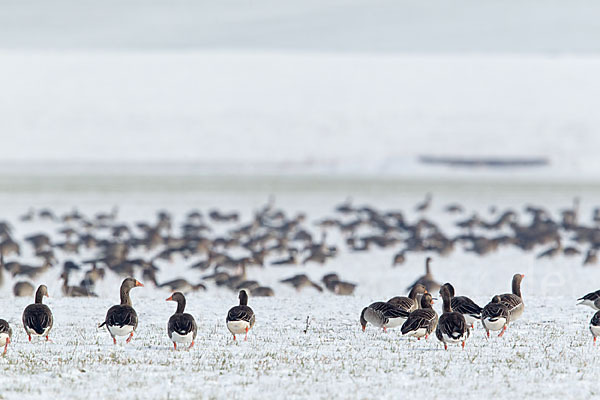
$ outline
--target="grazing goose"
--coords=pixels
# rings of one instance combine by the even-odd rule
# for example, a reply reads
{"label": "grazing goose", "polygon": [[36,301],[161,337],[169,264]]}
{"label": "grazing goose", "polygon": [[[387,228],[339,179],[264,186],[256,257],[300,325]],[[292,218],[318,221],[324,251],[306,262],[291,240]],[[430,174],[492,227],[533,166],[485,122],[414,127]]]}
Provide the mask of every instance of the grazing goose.
{"label": "grazing goose", "polygon": [[463,315],[468,325],[473,329],[475,321],[480,320],[481,316],[482,308],[476,304],[473,300],[465,296],[455,296],[455,291],[453,286],[449,283],[445,283],[440,290],[440,295],[443,288],[445,287],[447,288],[451,298],[451,306],[452,310],[459,313]]}
{"label": "grazing goose", "polygon": [[[597,336],[599,336],[600,334],[600,311],[597,311],[593,316],[591,320],[590,321],[589,329],[593,336],[593,343],[595,346]],[[0,344],[1,346],[1,342],[0,340]],[[5,351],[6,353],[6,348]]]}
{"label": "grazing goose", "polygon": [[403,309],[409,313],[419,308],[419,303],[418,298],[427,292],[426,288],[421,284],[417,284],[412,287],[409,293],[408,297],[404,296],[396,296],[387,301],[389,303],[395,305]]}
{"label": "grazing goose", "polygon": [[167,330],[169,338],[173,341],[174,349],[177,350],[177,343],[182,343],[189,344],[189,350],[194,346],[194,342],[197,335],[197,325],[194,317],[190,314],[184,312],[186,304],[185,296],[180,292],[175,292],[173,295],[166,299],[166,301],[177,301],[177,308],[174,314],[169,318]]}
{"label": "grazing goose", "polygon": [[409,314],[408,312],[392,304],[385,302],[375,302],[362,310],[360,317],[360,321],[363,331],[365,331],[367,323],[370,323],[377,327],[382,328],[384,332],[389,328],[400,326],[405,322]]}
{"label": "grazing goose", "polygon": [[244,290],[239,291],[239,305],[231,308],[228,312],[226,319],[227,328],[233,335],[234,342],[236,339],[236,334],[240,334],[245,333],[245,337],[244,340],[247,340],[248,331],[252,328],[255,322],[255,315],[252,309],[248,305],[248,293]]}
{"label": "grazing goose", "polygon": [[339,295],[352,295],[357,285],[352,283],[340,280],[338,275],[334,273],[330,273],[325,275],[322,279],[322,281],[327,289],[332,292]]}
{"label": "grazing goose", "polygon": [[251,290],[251,292],[252,296],[257,297],[271,297],[275,295],[273,290],[269,287],[261,286],[258,287]]}
{"label": "grazing goose", "polygon": [[514,274],[512,281],[512,293],[503,294],[499,295],[502,302],[508,306],[510,314],[510,320],[515,321],[520,318],[523,313],[524,309],[524,305],[523,301],[520,287],[522,279],[524,278],[524,274]]}
{"label": "grazing goose", "polygon": [[600,310],[600,302],[598,301],[600,298],[600,290],[598,290],[594,292],[591,292],[582,297],[577,300],[577,305],[585,305],[590,307],[595,310]]}
{"label": "grazing goose", "polygon": [[408,318],[401,328],[401,334],[419,338],[424,337],[426,338],[435,330],[438,322],[438,315],[432,307],[433,299],[429,293],[425,293],[421,299],[421,308],[414,311],[409,314]]}
{"label": "grazing goose", "polygon": [[13,291],[14,296],[19,297],[25,297],[32,296],[34,293],[34,287],[31,283],[24,281],[20,281],[14,284]]}
{"label": "grazing goose", "polygon": [[510,311],[507,305],[501,301],[500,296],[496,295],[489,304],[488,304],[482,309],[481,320],[483,326],[486,332],[488,339],[490,335],[489,331],[501,331],[498,336],[501,337],[506,330],[511,319]]}
{"label": "grazing goose", "polygon": [[469,337],[469,331],[467,323],[463,314],[452,310],[452,297],[448,286],[444,285],[440,290],[440,294],[443,300],[443,312],[439,319],[436,330],[436,336],[444,345],[445,350],[447,350],[447,343],[460,343],[464,349],[466,339]]}
{"label": "grazing goose", "polygon": [[0,319],[0,347],[4,345],[4,350],[2,354],[5,355],[7,351],[7,347],[9,343],[10,344],[12,336],[12,330],[10,326],[6,320]]}
{"label": "grazing goose", "polygon": [[442,286],[434,280],[431,271],[430,264],[432,260],[432,257],[427,257],[425,261],[425,267],[426,273],[418,279],[410,286],[406,289],[410,291],[414,285],[421,284],[426,287],[426,290],[431,293],[435,293]]}
{"label": "grazing goose", "polygon": [[24,311],[22,316],[24,327],[30,342],[32,335],[45,336],[47,341],[49,340],[49,333],[53,324],[53,316],[51,311],[48,306],[41,304],[44,296],[49,297],[46,285],[40,285],[37,290],[35,296],[35,303],[27,306]]}
{"label": "grazing goose", "polygon": [[64,270],[61,275],[63,282],[62,290],[65,297],[97,297],[97,295],[90,290],[84,287],[80,286],[68,286],[69,274],[69,270]]}
{"label": "grazing goose", "polygon": [[113,340],[114,344],[117,344],[116,336],[124,336],[129,335],[125,342],[129,343],[138,324],[138,319],[136,311],[133,309],[131,299],[129,293],[132,288],[137,287],[143,287],[143,284],[133,278],[126,278],[122,283],[120,289],[120,297],[121,301],[120,305],[115,305],[110,308],[107,313],[104,322],[98,327],[106,326],[107,329]]}
{"label": "grazing goose", "polygon": [[305,287],[313,287],[321,293],[324,289],[319,285],[313,282],[304,274],[300,274],[280,281],[282,283],[286,283],[292,285],[295,289],[299,291]]}

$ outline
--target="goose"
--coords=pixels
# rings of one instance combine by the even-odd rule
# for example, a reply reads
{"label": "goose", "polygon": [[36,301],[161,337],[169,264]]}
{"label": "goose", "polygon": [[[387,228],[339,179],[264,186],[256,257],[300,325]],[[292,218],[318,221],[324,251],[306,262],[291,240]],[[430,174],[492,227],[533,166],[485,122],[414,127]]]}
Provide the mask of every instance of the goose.
{"label": "goose", "polygon": [[0,347],[4,345],[4,350],[2,354],[5,355],[7,352],[8,343],[9,344],[11,343],[12,335],[12,330],[9,324],[6,320],[0,319]]}
{"label": "goose", "polygon": [[169,338],[172,340],[175,351],[177,348],[177,343],[182,343],[189,344],[188,350],[194,346],[194,342],[197,335],[197,325],[194,317],[190,314],[184,312],[186,304],[185,296],[180,292],[175,292],[174,294],[165,300],[168,301],[177,301],[177,308],[174,314],[170,318],[168,322],[167,330]]}
{"label": "goose", "polygon": [[53,325],[53,316],[51,311],[48,306],[41,304],[44,296],[49,297],[46,285],[40,285],[37,290],[35,296],[35,303],[27,306],[24,311],[22,317],[24,328],[28,336],[29,341],[31,341],[31,335],[41,336],[45,336],[47,342],[49,339],[49,333]]}
{"label": "goose", "polygon": [[[593,342],[594,346],[596,343],[596,339],[600,334],[600,311],[597,311],[593,316],[591,320],[590,321],[589,328],[591,333],[592,333],[593,338]],[[0,340],[0,344],[1,346],[1,342]]]}
{"label": "goose", "polygon": [[388,328],[392,328],[400,326],[405,322],[409,314],[408,312],[392,304],[385,302],[375,302],[362,310],[360,317],[360,321],[363,331],[365,331],[367,323],[370,323],[377,327],[382,328],[385,333]]}
{"label": "goose", "polygon": [[248,293],[244,290],[239,291],[239,305],[231,308],[228,312],[226,319],[226,323],[228,330],[232,333],[234,342],[236,339],[236,334],[240,334],[245,333],[245,337],[244,340],[247,340],[248,332],[253,326],[255,322],[255,315],[252,309],[248,305]]}
{"label": "goose", "polygon": [[508,306],[510,314],[510,320],[515,321],[520,318],[523,313],[524,309],[524,305],[521,292],[520,286],[521,282],[524,277],[524,274],[514,274],[512,281],[512,293],[503,294],[499,295],[502,302]]}
{"label": "goose", "polygon": [[20,281],[14,284],[13,291],[14,296],[19,297],[25,297],[32,296],[34,293],[34,287],[31,283],[24,281]]}
{"label": "goose", "polygon": [[467,323],[463,314],[452,310],[452,294],[450,291],[448,286],[445,285],[441,287],[440,292],[443,302],[443,312],[439,319],[436,330],[436,338],[444,344],[444,349],[447,350],[447,344],[461,343],[461,344],[464,349],[466,340],[469,336],[470,332]]}
{"label": "goose", "polygon": [[492,301],[483,308],[481,316],[481,322],[486,332],[488,339],[490,335],[489,331],[501,331],[498,336],[501,337],[506,330],[511,319],[510,311],[507,305],[501,301],[501,297],[497,295],[493,297]]}
{"label": "goose", "polygon": [[445,283],[440,290],[441,295],[441,290],[445,287],[447,288],[451,298],[451,306],[452,310],[459,313],[463,315],[468,325],[473,329],[475,321],[480,320],[482,308],[476,304],[473,300],[465,296],[455,296],[455,291],[453,286],[449,283]]}
{"label": "goose", "polygon": [[295,289],[299,291],[305,287],[313,287],[322,293],[323,289],[320,285],[313,282],[304,274],[300,274],[292,277],[280,281],[280,282],[292,285]]}
{"label": "goose", "polygon": [[583,305],[588,306],[593,309],[598,311],[599,309],[600,311],[600,290],[598,290],[594,292],[591,292],[582,297],[578,299],[576,305]]}
{"label": "goose", "polygon": [[122,282],[120,289],[120,297],[121,301],[120,305],[115,305],[110,308],[107,313],[104,322],[99,325],[99,329],[105,325],[114,342],[112,343],[117,344],[116,336],[123,336],[130,335],[126,340],[127,344],[131,341],[135,330],[138,324],[138,319],[136,311],[133,309],[131,299],[129,293],[132,288],[137,287],[143,287],[143,284],[133,278],[129,277]]}
{"label": "goose", "polygon": [[596,264],[598,261],[598,256],[596,250],[597,249],[589,249],[583,262],[584,267],[586,265]]}
{"label": "goose", "polygon": [[427,210],[430,207],[432,199],[432,195],[429,193],[427,193],[424,201],[416,205],[415,210],[419,212],[423,212]]}
{"label": "goose", "polygon": [[259,287],[252,289],[251,292],[252,296],[257,297],[271,297],[275,295],[273,289],[269,287],[263,286],[259,286]]}
{"label": "goose", "polygon": [[440,289],[441,285],[434,280],[432,275],[430,266],[432,259],[431,257],[427,257],[425,261],[425,269],[426,273],[418,279],[410,286],[406,289],[410,291],[414,285],[418,284],[422,284],[426,288],[428,292],[433,293]]}
{"label": "goose", "polygon": [[388,300],[388,303],[393,304],[409,312],[414,311],[419,308],[419,302],[417,298],[428,292],[423,284],[417,284],[413,286],[408,295],[408,297],[402,296],[396,296]]}
{"label": "goose", "polygon": [[402,326],[401,329],[402,334],[409,336],[416,337],[420,340],[421,336],[426,338],[436,329],[438,321],[438,315],[432,307],[433,303],[432,297],[429,293],[425,293],[421,299],[421,308],[410,313],[407,319]]}
{"label": "goose", "polygon": [[65,297],[97,297],[97,295],[90,290],[84,287],[78,286],[69,286],[68,284],[69,274],[69,270],[64,270],[61,275],[63,282],[62,290]]}
{"label": "goose", "polygon": [[392,267],[395,267],[393,266],[404,264],[405,260],[406,260],[405,255],[406,251],[404,250],[402,250],[396,254],[395,255],[392,262]]}

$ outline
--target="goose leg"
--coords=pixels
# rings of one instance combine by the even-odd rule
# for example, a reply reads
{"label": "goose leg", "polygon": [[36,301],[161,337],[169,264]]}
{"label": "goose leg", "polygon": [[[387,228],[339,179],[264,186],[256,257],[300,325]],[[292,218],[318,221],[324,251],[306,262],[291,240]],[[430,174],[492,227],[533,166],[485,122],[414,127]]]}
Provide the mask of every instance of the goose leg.
{"label": "goose leg", "polygon": [[114,345],[118,344],[117,343],[116,338],[114,337],[112,337]]}
{"label": "goose leg", "polygon": [[192,341],[191,344],[188,349],[192,349],[194,346],[194,341]]}
{"label": "goose leg", "polygon": [[6,342],[4,347],[3,356],[6,355],[7,351],[7,347],[10,342],[10,338],[7,338]]}
{"label": "goose leg", "polygon": [[387,330],[385,326],[383,328],[383,332],[387,333]]}
{"label": "goose leg", "polygon": [[489,330],[486,330],[486,334],[488,339],[490,338],[490,334]]}
{"label": "goose leg", "polygon": [[465,341],[462,341],[462,347],[464,350],[465,346]]}
{"label": "goose leg", "polygon": [[447,351],[448,348],[446,343],[444,343],[444,349]]}
{"label": "goose leg", "polygon": [[507,327],[505,324],[501,332],[498,336],[498,337],[502,337],[505,332],[507,328]]}
{"label": "goose leg", "polygon": [[133,332],[132,331],[126,341],[126,343],[128,343],[132,340],[133,336]]}
{"label": "goose leg", "polygon": [[593,345],[597,344],[596,343],[596,336],[594,336],[593,339]]}
{"label": "goose leg", "polygon": [[31,336],[32,335],[28,334],[28,339],[30,343],[31,341]]}
{"label": "goose leg", "polygon": [[237,335],[233,334],[233,340],[236,341],[236,336]]}
{"label": "goose leg", "polygon": [[245,336],[244,341],[247,341],[247,337],[249,328],[247,326],[245,329],[246,334],[245,332]]}
{"label": "goose leg", "polygon": [[177,350],[177,347],[176,342],[173,342],[174,348],[174,350]]}

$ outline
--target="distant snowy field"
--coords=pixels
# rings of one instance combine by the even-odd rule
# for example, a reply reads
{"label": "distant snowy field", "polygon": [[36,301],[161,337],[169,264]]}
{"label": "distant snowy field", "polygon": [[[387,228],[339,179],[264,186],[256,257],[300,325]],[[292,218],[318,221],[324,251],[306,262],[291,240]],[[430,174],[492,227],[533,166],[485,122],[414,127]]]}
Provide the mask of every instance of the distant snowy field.
{"label": "distant snowy field", "polygon": [[[304,267],[249,269],[249,278],[274,287],[275,298],[250,298],[258,319],[246,342],[233,343],[224,321],[227,310],[238,302],[235,293],[209,285],[208,291],[189,295],[187,309],[199,322],[198,338],[194,350],[173,352],[166,333],[166,323],[175,305],[164,301],[171,293],[148,287],[132,290],[132,299],[141,321],[133,343],[113,345],[107,332],[96,328],[110,305],[117,303],[120,278],[111,274],[98,288],[99,299],[71,299],[61,297],[58,268],[50,271],[39,281],[48,283],[51,297],[45,301],[56,315],[51,343],[28,343],[20,322],[22,310],[33,299],[11,298],[11,277],[0,291],[0,317],[8,319],[16,333],[6,358],[0,358],[0,395],[7,399],[35,399],[41,396],[69,398],[246,398],[392,398],[420,396],[426,387],[430,397],[492,398],[593,398],[598,395],[597,384],[600,362],[587,327],[593,310],[574,306],[576,298],[599,287],[600,268],[583,268],[579,257],[536,262],[534,254],[507,248],[483,259],[459,250],[446,258],[435,257],[433,271],[438,281],[451,281],[459,293],[470,296],[483,306],[493,294],[509,291],[512,273],[524,272],[523,290],[526,306],[524,317],[511,326],[504,338],[486,340],[481,326],[477,326],[465,350],[452,346],[446,353],[434,337],[421,342],[402,338],[397,329],[384,333],[370,326],[363,334],[358,321],[361,309],[372,302],[405,293],[406,286],[423,273],[423,255],[411,254],[405,266],[390,268],[393,249],[357,254],[343,248],[340,255],[323,267],[314,265]],[[91,191],[63,189],[59,192],[24,190],[0,195],[1,216],[13,222],[19,239],[30,232],[53,230],[53,224],[38,222],[28,224],[15,221],[29,206],[48,205],[60,213],[77,206],[84,214],[109,209],[114,204],[120,204],[120,214],[127,222],[151,218],[159,207],[172,211],[179,222],[186,211],[195,207],[204,211],[213,207],[241,210],[245,218],[266,201],[267,195],[258,181],[253,189],[232,190],[222,181],[223,189],[153,192],[119,186],[118,178],[105,192]],[[487,206],[520,207],[529,202],[544,205],[555,214],[568,205],[575,192],[583,197],[583,218],[587,219],[600,196],[598,187],[536,187],[434,186],[406,183],[395,186],[354,187],[355,203],[404,210],[411,221],[419,217],[411,210],[427,189],[434,193],[434,204],[426,215],[441,223],[445,231],[453,232],[452,222],[464,217],[447,215],[441,211],[444,205],[455,200],[491,219]],[[311,187],[302,179],[295,189],[277,191],[277,204],[291,214],[304,210],[312,221],[331,214],[333,205],[344,199],[351,187],[341,183]],[[316,280],[334,270],[346,280],[359,283],[355,297],[339,297],[307,290],[297,294],[277,281],[301,272]],[[159,280],[181,275],[196,280],[202,273],[186,269],[194,260],[175,259],[173,263],[160,262]],[[304,335],[306,317],[311,317],[308,332]],[[341,238],[333,236],[331,242],[341,244]]]}

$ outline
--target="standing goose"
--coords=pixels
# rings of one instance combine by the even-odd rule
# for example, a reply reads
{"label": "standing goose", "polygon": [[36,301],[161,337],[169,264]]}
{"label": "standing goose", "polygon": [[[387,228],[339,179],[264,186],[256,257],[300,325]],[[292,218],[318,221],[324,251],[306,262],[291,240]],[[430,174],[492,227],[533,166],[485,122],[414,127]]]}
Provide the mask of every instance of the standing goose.
{"label": "standing goose", "polygon": [[365,331],[367,323],[370,323],[377,327],[381,328],[385,331],[389,328],[400,326],[405,322],[408,317],[409,313],[403,309],[390,303],[384,302],[375,302],[362,310],[360,317],[360,321],[363,331]]}
{"label": "standing goose", "polygon": [[435,281],[431,272],[431,268],[430,266],[432,259],[431,257],[427,257],[425,261],[425,274],[415,281],[407,290],[409,290],[413,287],[418,284],[422,284],[426,289],[429,293],[434,293],[440,289],[441,285]]}
{"label": "standing goose", "polygon": [[169,318],[167,329],[169,338],[173,341],[174,349],[177,350],[177,343],[182,343],[189,344],[190,349],[194,346],[194,342],[197,335],[197,325],[193,316],[184,312],[186,304],[186,300],[184,296],[181,292],[175,292],[173,295],[166,299],[166,301],[177,301],[177,308],[174,314]]}
{"label": "standing goose", "polygon": [[6,320],[0,319],[0,347],[4,345],[4,350],[2,354],[5,355],[7,351],[7,347],[9,343],[10,344],[12,336],[12,330],[10,326]]}
{"label": "standing goose", "polygon": [[227,328],[233,335],[234,342],[236,339],[236,334],[240,334],[245,333],[245,337],[244,340],[247,340],[248,331],[252,328],[255,322],[255,315],[252,309],[248,305],[248,293],[244,290],[239,291],[239,298],[240,304],[231,308],[228,312],[226,319]]}
{"label": "standing goose", "polygon": [[[600,311],[599,311],[595,313],[590,321],[589,329],[593,336],[593,343],[595,346],[596,342],[596,338],[600,335]],[[5,351],[6,353],[6,348]]]}
{"label": "standing goose", "polygon": [[413,286],[408,295],[408,297],[404,296],[396,296],[387,301],[389,303],[395,305],[409,312],[409,313],[419,308],[419,303],[418,298],[427,292],[426,288],[421,284],[417,284]]}
{"label": "standing goose", "polygon": [[444,345],[445,350],[447,350],[447,343],[460,343],[464,349],[466,339],[469,337],[469,329],[463,314],[452,310],[452,297],[448,286],[444,285],[440,290],[440,294],[443,300],[443,313],[440,317],[436,330],[436,336]]}
{"label": "standing goose", "polygon": [[133,278],[126,278],[122,283],[120,289],[120,297],[121,301],[120,305],[115,305],[110,308],[107,313],[104,322],[98,326],[100,328],[105,325],[113,340],[114,344],[117,344],[116,336],[123,336],[130,335],[125,342],[129,343],[138,324],[138,319],[136,311],[133,309],[131,299],[129,293],[132,288],[137,287],[143,287],[143,284]]}
{"label": "standing goose", "polygon": [[452,310],[459,313],[463,315],[468,325],[473,329],[475,321],[480,320],[481,316],[482,308],[476,304],[473,300],[465,296],[455,296],[455,291],[453,286],[449,283],[445,283],[440,290],[440,295],[443,288],[446,287],[450,295],[451,299],[451,306]]}
{"label": "standing goose", "polygon": [[577,300],[577,305],[585,305],[590,307],[595,310],[600,310],[600,301],[598,301],[600,298],[600,290],[598,290],[594,292],[591,292],[582,297]]}
{"label": "standing goose", "polygon": [[432,307],[433,299],[429,293],[425,293],[421,299],[421,308],[410,313],[407,320],[402,326],[401,330],[402,334],[418,338],[425,337],[425,340],[435,330],[438,322],[438,315]]}
{"label": "standing goose", "polygon": [[498,336],[501,337],[506,330],[511,319],[510,311],[507,305],[501,301],[500,296],[496,295],[489,304],[488,304],[482,309],[481,320],[483,326],[486,332],[488,339],[490,335],[490,331],[501,331]]}
{"label": "standing goose", "polygon": [[510,313],[510,320],[515,321],[520,318],[523,313],[524,309],[524,305],[523,301],[520,287],[522,279],[524,278],[524,274],[514,274],[512,281],[512,293],[503,294],[499,295],[501,302],[505,304],[508,308]]}
{"label": "standing goose", "polygon": [[40,285],[37,290],[35,296],[35,303],[27,306],[24,311],[22,316],[24,327],[28,336],[29,341],[31,341],[31,335],[45,336],[47,341],[49,340],[49,333],[53,324],[53,316],[48,306],[41,304],[44,296],[49,297],[46,285]]}

